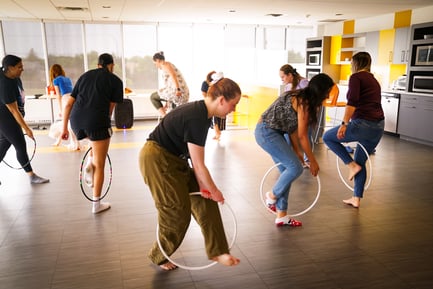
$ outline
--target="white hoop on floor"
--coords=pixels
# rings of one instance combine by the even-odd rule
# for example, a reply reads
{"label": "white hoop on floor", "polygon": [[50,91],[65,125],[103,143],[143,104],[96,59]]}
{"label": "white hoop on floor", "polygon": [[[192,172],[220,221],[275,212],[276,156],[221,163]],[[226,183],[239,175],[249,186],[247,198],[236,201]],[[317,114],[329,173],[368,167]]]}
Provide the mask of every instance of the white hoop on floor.
{"label": "white hoop on floor", "polygon": [[[269,174],[277,167],[282,164],[281,163],[277,163],[270,167],[262,179],[260,186],[259,192],[262,203],[266,209],[270,212],[274,214],[276,214],[277,213],[270,209],[266,203],[266,197],[263,191],[263,187],[266,179]],[[319,175],[316,176],[316,177],[318,185],[318,191],[316,196],[312,203],[304,210],[295,214],[289,214],[289,216],[294,217],[302,215],[306,213],[314,207],[318,200],[320,196],[321,190],[321,184]]]}
{"label": "white hoop on floor", "polygon": [[[218,263],[217,261],[214,261],[206,265],[202,266],[190,266],[182,265],[176,262],[169,257],[166,253],[162,247],[159,237],[159,225],[157,222],[156,231],[156,238],[159,248],[161,252],[168,261],[180,268],[187,270],[203,270],[209,268]],[[230,206],[225,202],[224,201],[224,206],[226,206],[229,210],[232,216],[234,227],[233,237],[229,245],[230,250],[233,246],[236,239],[237,233],[237,223],[236,218],[234,212]],[[193,192],[189,195],[191,196],[196,195],[201,195],[201,192]]]}
{"label": "white hoop on floor", "polygon": [[[367,151],[363,145],[359,142],[353,142],[357,144],[355,151],[356,153],[356,149],[358,146],[362,148],[367,157],[366,164],[368,161],[369,167],[369,176],[367,184],[364,187],[364,191],[366,191],[369,187],[371,183],[372,179],[372,167],[368,152]],[[352,191],[354,191],[354,187],[351,186],[345,179],[342,175],[339,163],[339,158],[337,155],[336,159],[337,163],[337,167],[338,173],[340,178],[347,188],[351,190]]]}

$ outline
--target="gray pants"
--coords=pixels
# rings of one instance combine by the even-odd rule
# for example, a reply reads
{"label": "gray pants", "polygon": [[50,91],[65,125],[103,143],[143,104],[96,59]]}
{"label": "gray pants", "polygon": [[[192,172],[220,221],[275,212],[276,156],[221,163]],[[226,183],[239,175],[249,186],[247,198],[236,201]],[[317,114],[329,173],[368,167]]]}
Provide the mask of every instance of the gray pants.
{"label": "gray pants", "polygon": [[[192,214],[197,223],[200,227],[204,237],[206,252],[209,259],[224,254],[229,253],[228,245],[218,205],[215,201],[205,199],[200,196],[189,196],[190,192],[196,192],[200,190],[193,171],[189,166],[187,161],[170,153],[155,142],[151,141],[147,141],[141,150],[139,156],[139,165],[144,181],[149,187],[158,212],[159,234],[159,238],[162,246],[168,257],[175,252],[182,242],[189,226]],[[148,256],[152,262],[159,265],[163,264],[168,261],[161,252],[156,241],[150,251]]]}

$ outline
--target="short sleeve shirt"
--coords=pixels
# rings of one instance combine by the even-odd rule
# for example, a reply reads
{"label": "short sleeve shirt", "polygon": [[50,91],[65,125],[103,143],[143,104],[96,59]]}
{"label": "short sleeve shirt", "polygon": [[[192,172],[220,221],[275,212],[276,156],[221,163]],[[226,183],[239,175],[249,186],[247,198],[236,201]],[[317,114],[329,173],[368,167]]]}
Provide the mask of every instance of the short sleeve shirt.
{"label": "short sleeve shirt", "polygon": [[120,103],[123,101],[123,85],[121,80],[114,74],[103,68],[97,68],[84,73],[78,80],[71,94],[71,96],[75,98],[75,102],[72,109],[70,119],[72,128],[75,130],[83,129],[84,130],[97,130],[111,127],[111,116],[109,112],[111,102]]}
{"label": "short sleeve shirt", "polygon": [[208,118],[208,112],[204,100],[200,100],[184,104],[175,108],[163,118],[161,122],[150,135],[148,139],[157,142],[159,145],[175,155],[180,156],[182,155],[187,157],[189,156],[187,143],[192,143],[201,146],[205,146],[207,136],[210,124],[211,124],[211,118]]}
{"label": "short sleeve shirt", "polygon": [[59,87],[60,93],[62,96],[64,95],[72,92],[73,88],[72,82],[70,78],[63,76],[57,76],[53,81],[53,83],[54,85]]}
{"label": "short sleeve shirt", "polygon": [[7,118],[12,119],[14,118],[5,104],[10,104],[19,100],[21,97],[19,89],[19,84],[17,79],[11,79],[5,76],[3,72],[0,72],[0,121]]}

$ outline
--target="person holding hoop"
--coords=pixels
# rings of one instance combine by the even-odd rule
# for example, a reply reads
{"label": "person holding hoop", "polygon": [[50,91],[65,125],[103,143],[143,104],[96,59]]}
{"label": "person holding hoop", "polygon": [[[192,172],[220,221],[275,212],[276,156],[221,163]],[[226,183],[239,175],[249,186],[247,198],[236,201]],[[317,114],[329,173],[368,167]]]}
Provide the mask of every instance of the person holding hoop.
{"label": "person holding hoop", "polygon": [[[157,91],[151,94],[150,99],[153,105],[158,111],[163,118],[166,115],[168,111],[177,106],[188,102],[189,98],[189,89],[183,76],[179,69],[175,65],[170,62],[166,61],[163,51],[159,51],[153,55],[153,61],[156,67],[162,71],[164,86]],[[164,106],[162,103],[164,100],[166,103]]]}
{"label": "person holding hoop", "polygon": [[[275,222],[276,226],[302,226],[301,222],[290,217],[287,212],[288,206],[288,198],[291,185],[302,173],[304,160],[303,155],[304,151],[310,163],[309,170],[313,176],[317,176],[319,170],[319,166],[313,154],[308,133],[309,126],[317,122],[317,113],[321,106],[323,101],[328,97],[331,90],[335,84],[328,75],[322,73],[313,77],[306,88],[298,90],[285,92],[275,100],[265,112],[261,116],[255,128],[255,137],[256,141],[266,152],[270,154],[275,164],[279,163],[280,176],[270,192],[266,192],[266,202],[269,208],[276,212],[276,217]],[[290,143],[286,141],[285,134],[289,135]]]}
{"label": "person holding hoop", "polygon": [[[172,255],[182,243],[190,223],[192,214],[203,232],[206,250],[209,259],[227,266],[237,265],[240,261],[229,253],[229,248],[217,202],[224,203],[224,196],[214,182],[204,162],[205,146],[207,136],[211,122],[213,116],[224,117],[235,109],[241,97],[241,91],[239,87],[233,80],[226,78],[220,78],[210,87],[204,100],[195,101],[180,106],[166,115],[149,136],[139,155],[139,165],[144,181],[149,187],[158,212],[159,237],[162,247],[168,256]],[[176,265],[166,259],[156,241],[148,254],[150,260],[165,270],[177,269]],[[202,197],[190,197],[190,192],[201,192]]]}
{"label": "person holding hoop", "polygon": [[349,167],[349,180],[354,179],[354,189],[352,197],[343,201],[343,202],[356,208],[360,207],[360,201],[363,196],[367,175],[365,164],[368,157],[364,151],[356,149],[354,160],[342,143],[356,141],[362,145],[366,150],[368,154],[372,154],[384,134],[384,113],[381,104],[381,88],[379,83],[370,71],[371,65],[371,55],[367,52],[358,52],[352,57],[351,64],[352,74],[349,79],[347,98],[347,103],[342,124],[327,131],[323,136],[324,143]]}
{"label": "person holding hoop", "polygon": [[111,122],[111,117],[116,104],[123,102],[123,84],[120,78],[113,74],[114,62],[112,55],[105,53],[99,56],[98,61],[98,68],[88,71],[81,75],[73,89],[65,105],[63,113],[63,126],[62,139],[67,140],[69,136],[68,125],[69,118],[71,127],[78,140],[86,138],[90,139],[91,155],[86,166],[86,183],[93,188],[93,200],[92,212],[96,214],[107,210],[111,207],[110,203],[100,201],[102,189],[104,181],[104,170],[112,133]]}
{"label": "person holding hoop", "polygon": [[24,120],[25,113],[24,108],[25,96],[20,77],[24,69],[21,57],[13,55],[6,55],[3,59],[0,74],[0,161],[2,161],[11,145],[15,148],[17,155],[17,159],[24,170],[29,176],[31,184],[37,184],[48,183],[50,179],[42,178],[34,173],[31,164],[28,154],[23,129],[27,136],[34,140],[33,132]]}

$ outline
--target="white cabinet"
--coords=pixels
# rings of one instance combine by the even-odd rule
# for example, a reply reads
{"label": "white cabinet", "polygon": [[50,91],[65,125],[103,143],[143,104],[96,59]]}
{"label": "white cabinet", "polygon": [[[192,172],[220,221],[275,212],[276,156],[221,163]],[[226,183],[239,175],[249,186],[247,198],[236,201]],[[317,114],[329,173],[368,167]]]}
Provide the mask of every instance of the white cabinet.
{"label": "white cabinet", "polygon": [[433,143],[433,132],[431,125],[433,122],[433,96],[428,96],[420,94],[410,93],[402,93],[399,112],[398,125],[398,132],[401,138],[417,141],[423,143],[429,144]]}
{"label": "white cabinet", "polygon": [[393,53],[393,64],[407,64],[409,60],[410,57],[409,52],[409,48],[410,44],[409,37],[410,30],[409,27],[404,27],[402,28],[397,28],[395,31],[395,37]]}

